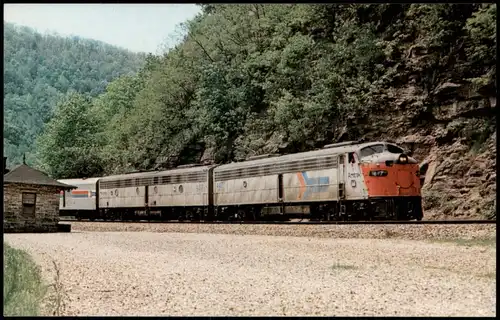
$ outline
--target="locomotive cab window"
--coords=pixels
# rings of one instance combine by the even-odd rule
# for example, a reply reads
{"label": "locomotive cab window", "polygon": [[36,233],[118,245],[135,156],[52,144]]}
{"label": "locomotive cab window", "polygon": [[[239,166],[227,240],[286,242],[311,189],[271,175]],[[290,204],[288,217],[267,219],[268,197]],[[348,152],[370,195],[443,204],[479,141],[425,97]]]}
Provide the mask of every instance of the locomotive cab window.
{"label": "locomotive cab window", "polygon": [[355,163],[355,161],[354,152],[350,152],[349,154],[348,152],[348,162],[351,163]]}
{"label": "locomotive cab window", "polygon": [[391,153],[398,154],[404,153],[404,150],[396,146],[389,144],[387,144],[387,151]]}
{"label": "locomotive cab window", "polygon": [[374,145],[363,148],[360,152],[360,157],[362,158],[370,156],[374,154],[382,153],[384,150],[384,145],[382,144],[377,144],[379,145]]}

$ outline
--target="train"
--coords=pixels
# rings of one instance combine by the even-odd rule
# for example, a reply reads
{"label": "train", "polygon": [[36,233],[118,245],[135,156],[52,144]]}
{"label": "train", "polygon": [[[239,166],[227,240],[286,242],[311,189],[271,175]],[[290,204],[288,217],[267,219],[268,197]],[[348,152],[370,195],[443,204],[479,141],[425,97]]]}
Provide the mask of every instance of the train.
{"label": "train", "polygon": [[262,155],[248,158],[244,161],[217,165],[196,164],[180,166],[169,170],[140,172],[94,178],[68,179],[58,181],[78,187],[70,191],[60,191],[60,216],[73,216],[78,219],[131,220],[222,221],[232,220],[255,221],[270,219],[292,219],[298,217],[322,221],[421,220],[423,215],[419,164],[404,149],[393,143],[380,141],[370,142],[351,141],[327,145],[317,150],[284,155]]}

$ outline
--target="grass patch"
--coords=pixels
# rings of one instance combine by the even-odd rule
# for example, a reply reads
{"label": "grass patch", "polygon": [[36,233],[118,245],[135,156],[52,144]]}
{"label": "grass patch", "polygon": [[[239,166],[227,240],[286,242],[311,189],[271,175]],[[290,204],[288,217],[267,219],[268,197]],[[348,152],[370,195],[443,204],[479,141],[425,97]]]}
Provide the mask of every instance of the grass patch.
{"label": "grass patch", "polygon": [[469,247],[474,246],[479,246],[496,247],[496,237],[492,238],[488,238],[472,239],[464,239],[460,238],[454,239],[449,239],[433,240],[433,242],[444,243],[451,243],[455,244],[459,246],[465,246]]}
{"label": "grass patch", "polygon": [[332,266],[332,270],[350,270],[357,269],[358,267],[354,265],[350,265],[337,263]]}
{"label": "grass patch", "polygon": [[37,316],[40,312],[40,305],[46,292],[46,288],[43,283],[40,270],[28,253],[21,250],[15,249],[9,246],[4,241],[4,292],[4,299],[3,303],[4,307],[4,316]]}
{"label": "grass patch", "polygon": [[[459,271],[453,270],[453,269],[449,267],[433,266],[427,266],[424,268],[429,269],[440,270],[457,273],[462,273]],[[496,279],[496,273],[494,272],[487,272],[485,273],[481,273],[473,274],[476,276],[482,278],[492,279]]]}

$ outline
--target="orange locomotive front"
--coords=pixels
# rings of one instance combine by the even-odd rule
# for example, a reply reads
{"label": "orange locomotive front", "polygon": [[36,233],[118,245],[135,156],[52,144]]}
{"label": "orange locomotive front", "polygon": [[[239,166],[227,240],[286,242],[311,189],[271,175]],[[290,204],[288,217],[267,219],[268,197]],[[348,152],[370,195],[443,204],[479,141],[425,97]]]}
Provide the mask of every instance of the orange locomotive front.
{"label": "orange locomotive front", "polygon": [[397,219],[414,219],[421,220],[423,216],[421,201],[421,189],[418,164],[416,160],[406,155],[402,149],[394,145],[386,143],[381,143],[363,148],[359,151],[360,161],[360,167],[366,187],[367,192],[370,203],[370,210],[374,216],[380,216],[391,217]]}

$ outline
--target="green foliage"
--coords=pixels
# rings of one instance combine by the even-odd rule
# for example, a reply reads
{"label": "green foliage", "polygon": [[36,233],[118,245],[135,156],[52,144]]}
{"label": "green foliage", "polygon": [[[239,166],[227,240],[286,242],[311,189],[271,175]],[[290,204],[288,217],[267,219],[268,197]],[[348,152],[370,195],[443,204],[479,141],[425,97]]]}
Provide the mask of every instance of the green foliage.
{"label": "green foliage", "polygon": [[94,40],[80,39],[76,37],[67,38],[51,35],[42,35],[27,27],[21,27],[8,23],[4,23],[4,155],[8,157],[9,166],[21,163],[23,153],[27,153],[27,164],[34,164],[35,140],[42,130],[44,125],[51,118],[57,101],[71,90],[96,96],[104,91],[108,83],[121,75],[134,73],[143,65],[144,57]]}
{"label": "green foliage", "polygon": [[[359,138],[371,130],[368,116],[392,111],[394,105],[390,97],[398,89],[412,84],[428,99],[413,106],[415,115],[426,112],[438,103],[432,93],[440,83],[467,80],[488,85],[494,77],[496,33],[496,6],[471,4],[340,4],[318,5],[294,4],[253,4],[227,5],[202,5],[202,14],[183,24],[182,42],[163,56],[147,56],[145,67],[135,76],[122,77],[107,86],[106,92],[92,101],[89,114],[99,125],[95,133],[98,149],[95,156],[101,160],[104,174],[158,168],[210,159],[219,163],[243,159],[252,154],[305,151],[339,140]],[[61,164],[55,172],[76,174],[83,171],[76,162]],[[65,132],[51,129],[52,139]],[[16,132],[17,126],[9,126],[6,130]],[[64,78],[55,78],[63,86]],[[94,165],[94,175],[101,169]],[[72,168],[62,170],[63,165]]]}
{"label": "green foliage", "polygon": [[473,13],[472,17],[467,20],[465,27],[468,33],[470,44],[467,49],[467,52],[470,58],[473,63],[490,64],[494,62],[496,54],[496,23],[497,19],[496,8],[496,4],[486,4],[477,11]]}
{"label": "green foliage", "polygon": [[496,10],[496,4],[485,4],[467,20],[466,27],[468,34],[468,44],[465,50],[468,57],[474,69],[475,73],[480,75],[470,79],[473,84],[478,88],[485,87],[492,84],[496,81],[496,23],[497,19]]}
{"label": "green foliage", "polygon": [[71,92],[62,100],[57,104],[54,116],[47,124],[43,134],[38,138],[38,158],[40,166],[47,173],[56,178],[89,177],[102,173],[102,161],[98,158],[102,143],[97,134],[99,127],[99,123],[95,114],[91,112],[91,103],[90,98],[75,92]]}
{"label": "green foliage", "polygon": [[129,137],[123,129],[123,125],[127,120],[133,108],[133,103],[137,94],[144,86],[144,81],[138,76],[123,76],[110,84],[107,88],[105,93],[95,99],[90,113],[96,117],[96,122],[98,125],[94,133],[101,143],[108,147],[100,149],[99,156],[106,171],[113,172],[127,167],[127,159],[123,157],[121,150],[127,150],[129,147]]}
{"label": "green foliage", "polygon": [[15,249],[4,243],[3,262],[4,260],[3,284],[3,312],[4,316],[38,316],[40,311],[40,304],[46,292],[46,288],[42,281],[40,269],[36,265],[28,254],[21,250]]}

